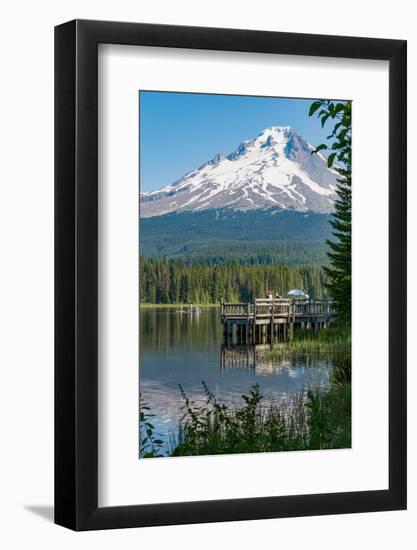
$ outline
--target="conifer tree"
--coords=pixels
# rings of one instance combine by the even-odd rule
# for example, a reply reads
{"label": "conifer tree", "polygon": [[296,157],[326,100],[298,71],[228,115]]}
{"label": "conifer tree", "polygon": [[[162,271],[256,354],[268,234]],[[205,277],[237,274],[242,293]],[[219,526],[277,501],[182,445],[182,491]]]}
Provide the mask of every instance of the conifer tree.
{"label": "conifer tree", "polygon": [[317,112],[323,128],[328,120],[335,123],[332,132],[327,138],[332,144],[320,144],[313,153],[323,150],[329,150],[328,161],[329,168],[333,167],[340,176],[337,181],[335,208],[331,221],[334,239],[326,241],[329,248],[328,255],[330,266],[323,268],[327,278],[326,285],[337,309],[340,320],[349,324],[351,320],[351,214],[352,200],[351,189],[352,159],[351,142],[352,138],[351,115],[351,101],[337,102],[329,100],[318,100],[310,105],[309,117]]}

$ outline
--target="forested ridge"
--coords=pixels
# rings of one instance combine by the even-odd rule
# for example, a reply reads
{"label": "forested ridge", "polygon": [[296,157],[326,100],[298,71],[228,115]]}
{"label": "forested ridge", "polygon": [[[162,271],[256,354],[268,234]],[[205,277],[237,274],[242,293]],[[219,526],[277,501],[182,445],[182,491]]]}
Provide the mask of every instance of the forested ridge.
{"label": "forested ridge", "polygon": [[325,239],[331,236],[330,215],[307,212],[284,211],[273,207],[269,209],[243,212],[226,209],[168,214],[149,218],[140,218],[140,237],[141,255],[148,258],[180,258],[197,263],[223,263],[227,261],[245,261],[245,263],[264,263],[268,256],[276,263],[294,266],[311,265],[319,266],[327,262]]}
{"label": "forested ridge", "polygon": [[186,262],[180,259],[151,259],[142,257],[140,261],[140,292],[141,302],[156,304],[197,303],[201,304],[218,303],[223,299],[233,302],[248,302],[257,297],[263,297],[268,288],[284,296],[291,288],[301,288],[307,291],[313,297],[322,297],[326,295],[325,276],[322,269],[309,266],[296,268],[284,265],[266,264],[251,264],[234,261],[218,264]]}

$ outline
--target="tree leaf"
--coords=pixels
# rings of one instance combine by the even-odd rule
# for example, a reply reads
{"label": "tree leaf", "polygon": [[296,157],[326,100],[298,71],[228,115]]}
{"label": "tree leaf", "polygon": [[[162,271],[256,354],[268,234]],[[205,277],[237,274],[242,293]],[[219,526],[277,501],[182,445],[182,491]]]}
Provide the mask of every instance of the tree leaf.
{"label": "tree leaf", "polygon": [[333,164],[334,160],[336,156],[336,153],[331,153],[333,154],[330,154],[327,160],[328,167],[331,168]]}
{"label": "tree leaf", "polygon": [[327,149],[327,146],[324,144],[320,144],[316,149],[311,152],[311,155],[319,152],[319,151]]}
{"label": "tree leaf", "polygon": [[321,124],[323,128],[325,124],[330,115],[330,113],[328,113],[324,115],[323,116],[321,120]]}
{"label": "tree leaf", "polygon": [[334,115],[335,113],[335,115],[339,112],[345,110],[345,104],[341,103],[337,103],[335,107]]}
{"label": "tree leaf", "polygon": [[316,101],[311,104],[309,112],[309,116],[312,116],[319,108],[322,104],[322,102],[320,101]]}

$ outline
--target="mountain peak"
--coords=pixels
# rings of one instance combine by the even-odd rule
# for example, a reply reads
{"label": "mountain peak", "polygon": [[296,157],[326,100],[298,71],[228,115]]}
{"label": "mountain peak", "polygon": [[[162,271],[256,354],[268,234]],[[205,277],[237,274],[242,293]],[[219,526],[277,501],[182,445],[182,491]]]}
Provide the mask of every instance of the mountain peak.
{"label": "mountain peak", "polygon": [[284,134],[288,134],[295,131],[293,129],[291,126],[272,126],[266,128],[260,133],[258,137],[263,136],[271,135]]}
{"label": "mountain peak", "polygon": [[260,140],[271,139],[279,141],[284,141],[288,140],[291,136],[298,135],[296,131],[290,126],[272,126],[263,130],[258,136],[255,141]]}
{"label": "mountain peak", "polygon": [[320,155],[312,155],[313,147],[290,126],[272,126],[265,129],[253,139],[242,141],[236,150],[228,155],[219,154],[195,170],[191,171],[175,182],[156,191],[141,194],[141,216],[146,217],[186,210],[196,211],[212,208],[233,208],[237,210],[248,210],[273,207],[301,211],[332,212],[335,195],[337,174],[328,168],[326,160]]}
{"label": "mountain peak", "polygon": [[246,140],[240,143],[239,147],[234,151],[225,157],[227,159],[232,161],[237,160],[243,155],[252,154],[256,154],[259,149],[275,148],[276,152],[284,153],[284,148],[290,139],[295,136],[301,139],[290,126],[272,126],[265,129],[255,138],[251,140]]}

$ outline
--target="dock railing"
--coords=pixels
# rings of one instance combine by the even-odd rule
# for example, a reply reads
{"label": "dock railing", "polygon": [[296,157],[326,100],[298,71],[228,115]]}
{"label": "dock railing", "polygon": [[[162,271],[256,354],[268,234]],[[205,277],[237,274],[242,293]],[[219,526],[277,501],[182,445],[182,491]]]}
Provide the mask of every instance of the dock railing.
{"label": "dock railing", "polygon": [[256,299],[252,302],[246,303],[222,303],[222,318],[237,319],[256,319],[276,317],[285,317],[289,318],[294,317],[303,317],[307,316],[314,317],[318,317],[331,316],[335,315],[335,310],[331,301],[327,299],[316,299],[312,300],[308,299]]}

